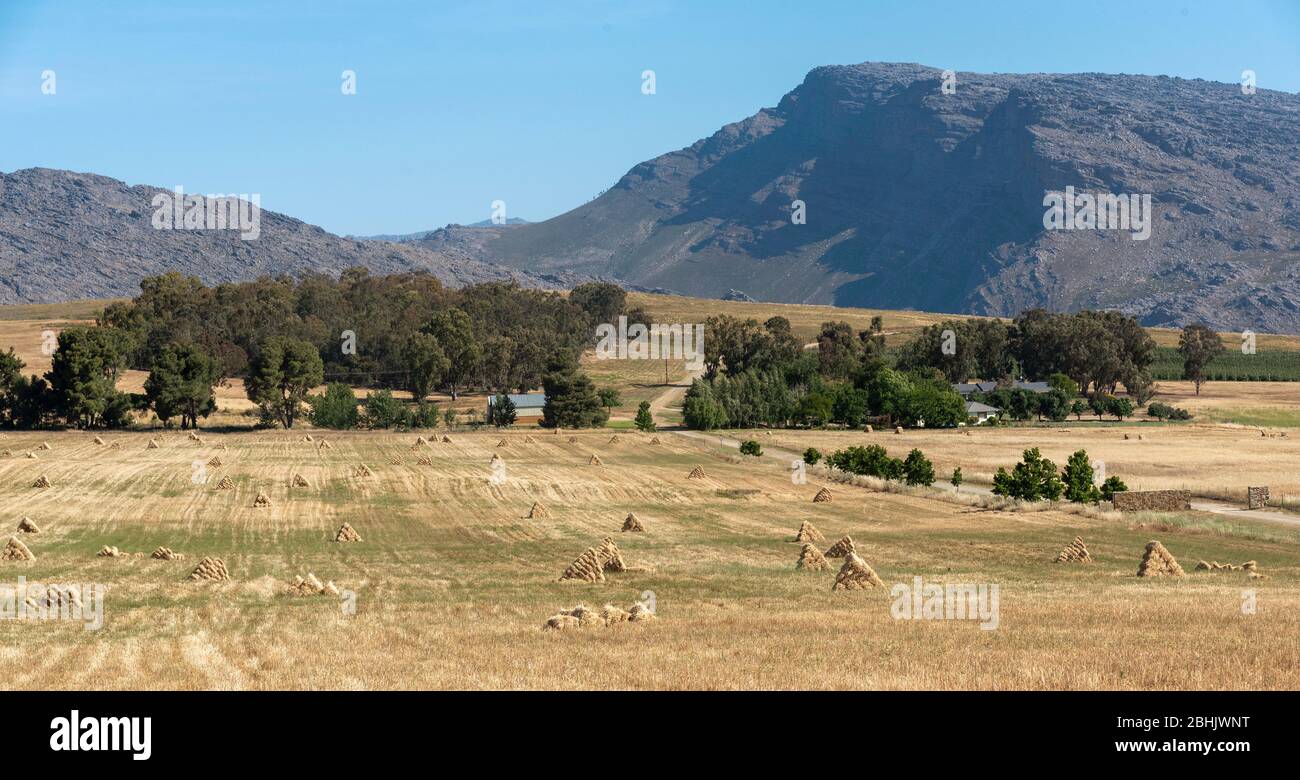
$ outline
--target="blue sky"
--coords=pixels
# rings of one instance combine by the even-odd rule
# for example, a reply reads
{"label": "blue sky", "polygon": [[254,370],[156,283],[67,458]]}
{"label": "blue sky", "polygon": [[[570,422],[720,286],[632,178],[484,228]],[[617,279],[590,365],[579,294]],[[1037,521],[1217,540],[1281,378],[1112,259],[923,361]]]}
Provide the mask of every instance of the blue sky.
{"label": "blue sky", "polygon": [[[509,216],[537,220],[557,215],[594,197],[639,161],[679,148],[777,101],[817,65],[901,60],[977,72],[1099,72],[1161,74],[1237,83],[1244,68],[1256,71],[1260,88],[1300,92],[1300,2],[1147,2],[1092,4],[1029,2],[867,2],[668,0],[546,2],[403,0],[211,0],[0,0],[0,171],[39,166],[102,173],[134,184],[181,185],[191,192],[261,193],[263,205],[341,234],[405,232],[489,218],[492,200],[505,200]],[[341,72],[357,73],[357,95],[341,95]],[[641,94],[641,72],[656,71],[657,94]],[[55,70],[57,94],[41,94],[41,72]]]}

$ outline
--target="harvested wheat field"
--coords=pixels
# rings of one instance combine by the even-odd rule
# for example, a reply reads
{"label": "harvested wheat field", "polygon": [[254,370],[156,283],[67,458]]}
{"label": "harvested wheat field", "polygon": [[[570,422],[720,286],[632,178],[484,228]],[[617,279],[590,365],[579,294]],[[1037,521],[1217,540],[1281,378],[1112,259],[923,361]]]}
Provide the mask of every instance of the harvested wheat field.
{"label": "harvested wheat field", "polygon": [[[657,447],[602,448],[603,469],[586,465],[610,434],[579,433],[512,449],[508,474],[495,473],[488,463],[502,434],[462,432],[428,450],[432,466],[386,466],[364,480],[352,477],[360,463],[386,463],[411,447],[410,437],[376,432],[332,433],[330,450],[302,444],[303,430],[204,434],[205,448],[225,443],[222,472],[194,482],[194,450],[180,434],[153,433],[161,447],[147,450],[147,433],[121,433],[122,449],[113,452],[80,433],[4,433],[0,445],[19,452],[50,442],[41,460],[0,459],[0,492],[13,530],[24,515],[40,520],[41,532],[24,536],[0,562],[0,582],[104,583],[104,628],[90,633],[75,622],[0,621],[0,685],[6,688],[354,689],[377,688],[709,688],[1173,689],[1177,688],[1300,688],[1300,532],[1274,524],[1215,526],[1196,513],[1173,516],[1005,510],[947,496],[833,485],[834,501],[812,504],[809,496],[829,484],[815,477],[796,485],[779,462],[747,461],[668,432]],[[892,618],[890,589],[917,576],[937,584],[996,583],[1000,588],[1000,626],[987,632],[970,620],[903,621]],[[1181,561],[1254,561],[1269,578],[1189,569],[1183,577],[1136,577],[1137,563],[1152,538]],[[831,541],[847,537],[883,587],[863,573],[833,590],[847,556],[821,569],[794,563],[818,557],[793,537],[803,522]],[[1075,536],[1086,539],[1091,564],[1059,566],[1052,557]],[[548,621],[570,626],[574,605],[590,605],[601,619],[582,631],[543,630]],[[310,574],[340,591],[299,597],[291,584]],[[652,517],[652,533],[618,533],[618,517]],[[586,580],[559,578],[587,549]],[[334,543],[344,527],[365,530],[363,543]],[[1257,592],[1257,614],[1242,614],[1244,588]],[[535,502],[551,515],[544,523],[524,516]],[[96,557],[103,547],[133,552],[130,557]],[[1135,654],[1134,635],[1160,635]],[[30,489],[40,475],[48,475],[50,488]],[[292,489],[296,473],[313,487]],[[708,479],[685,479],[698,466]],[[253,507],[260,491],[270,505]]]}

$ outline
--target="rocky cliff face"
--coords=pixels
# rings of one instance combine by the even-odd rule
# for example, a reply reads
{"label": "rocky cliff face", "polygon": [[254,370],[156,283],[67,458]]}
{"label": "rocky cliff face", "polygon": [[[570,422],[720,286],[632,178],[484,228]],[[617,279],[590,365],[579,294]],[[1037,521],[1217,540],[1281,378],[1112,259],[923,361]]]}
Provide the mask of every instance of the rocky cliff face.
{"label": "rocky cliff face", "polygon": [[376,273],[428,271],[450,286],[514,277],[527,286],[563,288],[586,279],[566,272],[544,275],[489,265],[458,251],[440,252],[412,244],[345,239],[287,216],[262,210],[257,240],[244,241],[237,230],[155,230],[153,196],[168,191],[146,186],[131,186],[104,176],[45,169],[30,169],[0,175],[0,303],[41,302],[135,295],[141,278],[172,270],[199,277],[208,284],[252,279],[265,274],[336,273],[349,266],[366,266]]}
{"label": "rocky cliff face", "polygon": [[[1061,310],[1095,307],[1118,308],[1159,326],[1201,321],[1220,327],[1300,333],[1300,96],[1261,90],[1248,96],[1235,84],[1127,75],[992,75],[958,73],[953,94],[944,94],[942,71],[917,65],[869,64],[817,68],[779,103],[684,149],[638,164],[604,195],[553,220],[464,237],[432,234],[417,244],[435,250],[453,246],[483,260],[544,273],[562,271],[614,276],[635,284],[714,298],[736,288],[758,299],[1009,315],[1036,305]],[[1150,195],[1153,220],[1148,240],[1133,241],[1128,230],[1044,230],[1044,194],[1071,187],[1080,192]],[[792,202],[805,203],[806,224],[792,223]]]}

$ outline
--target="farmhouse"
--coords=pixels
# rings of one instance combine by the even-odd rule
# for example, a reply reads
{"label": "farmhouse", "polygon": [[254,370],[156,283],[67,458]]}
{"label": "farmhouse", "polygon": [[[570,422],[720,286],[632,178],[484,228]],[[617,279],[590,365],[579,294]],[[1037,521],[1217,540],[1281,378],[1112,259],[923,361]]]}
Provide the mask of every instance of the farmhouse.
{"label": "farmhouse", "polygon": [[982,424],[998,414],[1000,410],[994,407],[979,402],[967,401],[965,405],[967,418],[975,418],[975,424]]}
{"label": "farmhouse", "polygon": [[[541,420],[546,397],[544,393],[529,393],[527,394],[511,394],[507,396],[516,409],[516,423],[537,422]],[[490,419],[497,396],[489,396],[487,403],[487,414]]]}
{"label": "farmhouse", "polygon": [[[952,385],[953,389],[965,399],[974,393],[990,393],[999,389],[997,382],[991,381],[963,383],[956,383]],[[1047,393],[1051,388],[1047,382],[1029,382],[1016,380],[1007,388],[1012,390],[1019,389],[1035,393]]]}

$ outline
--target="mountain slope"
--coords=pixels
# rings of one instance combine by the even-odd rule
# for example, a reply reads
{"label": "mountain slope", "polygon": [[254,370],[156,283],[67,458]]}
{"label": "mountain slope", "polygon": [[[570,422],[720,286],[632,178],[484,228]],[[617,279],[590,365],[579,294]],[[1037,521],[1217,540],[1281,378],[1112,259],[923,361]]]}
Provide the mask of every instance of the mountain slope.
{"label": "mountain slope", "polygon": [[252,279],[260,275],[296,275],[308,272],[335,274],[349,266],[366,266],[376,273],[428,271],[450,286],[514,277],[529,287],[570,287],[586,278],[564,272],[545,276],[519,270],[495,267],[455,251],[439,252],[415,245],[346,239],[281,214],[263,210],[257,240],[244,241],[234,230],[157,230],[152,225],[154,195],[167,191],[145,186],[131,186],[104,176],[46,169],[29,169],[0,175],[0,303],[36,303],[135,295],[141,278],[172,270],[199,277],[208,284]]}
{"label": "mountain slope", "polygon": [[[1300,332],[1300,97],[1263,90],[1245,96],[1238,85],[1129,75],[957,74],[955,94],[942,94],[940,71],[918,65],[869,63],[817,68],[779,103],[688,147],[637,165],[601,197],[553,219],[483,236],[466,250],[484,260],[541,272],[578,271],[699,296],[718,296],[733,288],[765,300],[1012,315],[1032,305],[1053,308],[1116,307],[1163,326],[1202,320],[1218,327]],[[1155,216],[1149,240],[1133,241],[1128,231],[1045,231],[1043,196],[1070,186],[1080,191],[1151,195]],[[453,245],[435,232],[416,244],[436,250]],[[791,224],[791,203],[805,201],[807,224]]]}

